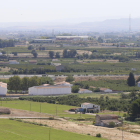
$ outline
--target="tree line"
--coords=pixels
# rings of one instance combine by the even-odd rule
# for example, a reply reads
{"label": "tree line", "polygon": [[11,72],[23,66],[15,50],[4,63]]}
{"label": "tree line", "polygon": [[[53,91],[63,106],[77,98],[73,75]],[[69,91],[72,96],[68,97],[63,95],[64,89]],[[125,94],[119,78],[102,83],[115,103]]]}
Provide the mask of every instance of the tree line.
{"label": "tree line", "polygon": [[7,82],[8,87],[9,88],[7,89],[12,91],[13,90],[17,93],[18,90],[22,90],[24,91],[28,90],[29,87],[42,85],[43,84],[53,84],[53,82],[51,78],[47,77],[40,77],[34,76],[30,78],[28,77],[21,78],[18,76],[12,76],[14,77],[10,77],[8,83]]}
{"label": "tree line", "polygon": [[9,40],[4,40],[0,39],[0,48],[10,47],[14,47],[15,45],[15,41],[11,39]]}

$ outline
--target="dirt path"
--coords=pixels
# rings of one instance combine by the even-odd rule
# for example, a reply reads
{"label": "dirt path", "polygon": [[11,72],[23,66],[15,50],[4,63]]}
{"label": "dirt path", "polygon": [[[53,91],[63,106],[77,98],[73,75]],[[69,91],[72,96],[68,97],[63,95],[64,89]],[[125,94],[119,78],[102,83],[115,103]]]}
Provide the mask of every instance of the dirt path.
{"label": "dirt path", "polygon": [[[91,125],[79,124],[77,124],[73,122],[68,121],[64,120],[66,121],[52,120],[30,120],[29,118],[28,122],[29,121],[40,123],[41,122],[43,124],[47,124],[48,126],[53,128],[62,130],[76,133],[83,134],[89,134],[93,136],[96,136],[97,133],[101,133],[102,137],[107,139],[110,140],[121,140],[122,138],[122,131],[115,128],[108,128]],[[140,134],[135,134],[127,132],[123,132],[123,140],[140,140]],[[140,130],[140,127],[138,126],[137,127],[139,128],[136,128]]]}

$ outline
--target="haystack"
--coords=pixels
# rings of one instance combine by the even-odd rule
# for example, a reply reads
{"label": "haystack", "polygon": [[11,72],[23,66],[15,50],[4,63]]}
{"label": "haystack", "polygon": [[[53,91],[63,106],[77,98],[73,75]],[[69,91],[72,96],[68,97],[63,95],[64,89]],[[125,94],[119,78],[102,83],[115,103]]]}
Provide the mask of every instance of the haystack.
{"label": "haystack", "polygon": [[0,114],[10,114],[12,112],[7,108],[0,108]]}

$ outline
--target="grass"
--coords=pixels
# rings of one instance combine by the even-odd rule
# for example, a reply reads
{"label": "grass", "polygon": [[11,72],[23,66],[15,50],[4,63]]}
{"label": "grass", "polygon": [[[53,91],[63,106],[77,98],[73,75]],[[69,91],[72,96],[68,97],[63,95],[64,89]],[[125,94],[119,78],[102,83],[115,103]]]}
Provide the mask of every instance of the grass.
{"label": "grass", "polygon": [[[55,104],[43,103],[28,101],[14,100],[12,101],[2,101],[0,105],[1,106],[11,108],[26,110],[30,111],[30,103],[31,105],[31,111],[38,112],[40,112],[40,105],[41,107],[41,113],[46,113],[51,114],[56,116],[56,112],[57,114],[57,116],[62,117],[76,118],[80,116],[80,114],[70,114],[63,111],[68,110],[71,108],[77,108],[74,106],[61,105]],[[81,114],[81,117],[86,118],[94,118],[94,116],[85,114]]]}
{"label": "grass", "polygon": [[[51,127],[51,129],[47,127],[38,126],[31,124],[20,122],[15,121],[11,120],[4,119],[0,119],[0,133],[1,139],[6,140],[49,140],[49,130],[50,132],[50,139],[53,140],[86,140],[98,140],[99,138],[94,137],[86,135],[82,135],[65,131],[53,129]],[[101,138],[100,138],[102,140],[106,140]]]}

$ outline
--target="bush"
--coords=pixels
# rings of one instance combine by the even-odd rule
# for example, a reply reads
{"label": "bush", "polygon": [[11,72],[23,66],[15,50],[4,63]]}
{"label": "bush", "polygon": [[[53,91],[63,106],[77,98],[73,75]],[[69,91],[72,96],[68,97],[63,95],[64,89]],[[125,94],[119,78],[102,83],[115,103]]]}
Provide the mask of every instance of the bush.
{"label": "bush", "polygon": [[49,117],[49,120],[54,120],[54,117]]}
{"label": "bush", "polygon": [[97,135],[96,133],[96,137],[101,137],[101,134],[99,132]]}
{"label": "bush", "polygon": [[74,78],[72,76],[68,76],[66,79],[66,82],[70,82],[74,81]]}
{"label": "bush", "polygon": [[140,118],[136,118],[135,121],[140,121]]}
{"label": "bush", "polygon": [[109,122],[109,126],[110,128],[114,128],[115,127],[115,123],[113,122]]}
{"label": "bush", "polygon": [[72,91],[74,93],[78,93],[79,89],[79,87],[77,86],[72,86],[71,92]]}
{"label": "bush", "polygon": [[95,92],[100,92],[100,89],[99,88],[95,88],[94,91]]}

